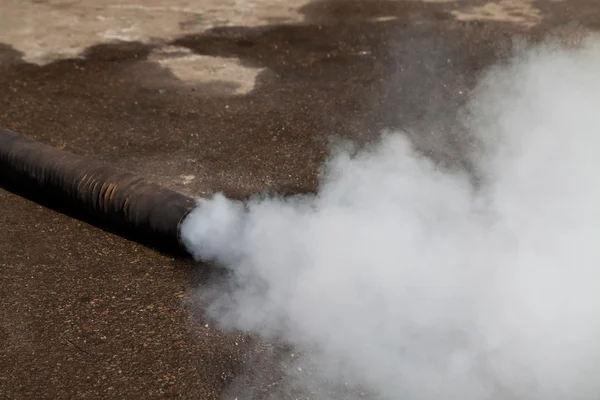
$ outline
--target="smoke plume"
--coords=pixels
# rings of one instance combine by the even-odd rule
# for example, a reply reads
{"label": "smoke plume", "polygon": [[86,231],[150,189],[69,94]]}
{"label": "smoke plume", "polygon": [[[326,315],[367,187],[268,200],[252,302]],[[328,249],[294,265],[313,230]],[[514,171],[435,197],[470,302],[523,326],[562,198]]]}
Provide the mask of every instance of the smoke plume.
{"label": "smoke plume", "polygon": [[456,399],[597,400],[600,392],[600,41],[589,38],[576,49],[547,44],[522,50],[507,62],[488,71],[477,86],[464,113],[470,135],[476,143],[468,157],[476,174],[448,170],[416,151],[404,132],[388,132],[377,145],[356,151],[338,147],[325,165],[317,194],[287,198],[258,196],[243,203],[219,195],[199,202],[199,207],[183,222],[184,243],[198,260],[213,262],[231,271],[227,288],[211,302],[209,310],[224,329],[236,328],[314,350],[330,378],[349,376],[384,399],[423,400]]}

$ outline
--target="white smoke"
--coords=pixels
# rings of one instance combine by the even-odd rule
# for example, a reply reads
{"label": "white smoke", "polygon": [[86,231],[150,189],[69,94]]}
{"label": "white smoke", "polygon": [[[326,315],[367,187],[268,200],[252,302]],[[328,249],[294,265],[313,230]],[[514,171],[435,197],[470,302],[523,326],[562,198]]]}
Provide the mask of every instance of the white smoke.
{"label": "white smoke", "polygon": [[316,196],[254,198],[243,204],[218,195],[199,204],[182,226],[184,242],[196,259],[215,262],[231,271],[229,288],[213,301],[210,310],[224,328],[236,328],[317,350],[331,372],[339,368],[385,399],[422,400],[458,399],[593,400],[600,398],[600,43],[590,38],[580,47],[568,49],[548,44],[522,51],[508,63],[489,71],[474,92],[467,110],[469,131],[479,144],[470,158],[479,179],[475,180],[465,172],[449,172],[415,151],[403,132],[387,134],[377,146],[357,152],[337,150],[328,162]]}

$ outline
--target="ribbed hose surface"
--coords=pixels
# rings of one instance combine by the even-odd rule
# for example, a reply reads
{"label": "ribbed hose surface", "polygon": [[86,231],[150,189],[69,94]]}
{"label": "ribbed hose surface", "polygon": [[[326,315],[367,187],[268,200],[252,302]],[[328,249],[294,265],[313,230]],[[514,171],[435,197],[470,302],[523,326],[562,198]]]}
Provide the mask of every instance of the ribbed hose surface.
{"label": "ribbed hose surface", "polygon": [[0,183],[13,185],[15,187],[37,192],[45,198],[49,197],[62,203],[67,203],[79,211],[110,222],[114,227],[131,229],[143,235],[178,243],[178,225],[187,212],[195,205],[193,199],[145,180],[133,174],[120,171],[92,160],[65,152],[10,131],[0,128]]}

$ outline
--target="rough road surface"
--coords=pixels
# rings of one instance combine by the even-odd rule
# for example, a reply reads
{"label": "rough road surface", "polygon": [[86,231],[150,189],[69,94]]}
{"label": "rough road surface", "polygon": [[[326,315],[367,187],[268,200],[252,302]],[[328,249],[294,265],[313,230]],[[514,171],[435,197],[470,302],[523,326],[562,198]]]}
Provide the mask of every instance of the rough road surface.
{"label": "rough road surface", "polygon": [[[460,163],[461,135],[452,118],[482,69],[508,53],[513,38],[538,39],[550,33],[575,42],[584,31],[595,31],[600,23],[600,2],[589,0],[541,1],[528,0],[328,1],[278,0],[141,0],[0,0],[0,125],[68,151],[100,159],[191,195],[205,196],[220,190],[236,197],[273,189],[291,193],[314,190],[319,166],[332,136],[340,136],[362,142],[374,139],[385,128],[409,128],[418,146],[443,160]],[[220,332],[202,318],[202,307],[190,298],[211,272],[208,268],[154,250],[40,206],[0,188],[0,399],[180,399],[315,398],[284,386],[277,355],[286,349],[239,334]]]}

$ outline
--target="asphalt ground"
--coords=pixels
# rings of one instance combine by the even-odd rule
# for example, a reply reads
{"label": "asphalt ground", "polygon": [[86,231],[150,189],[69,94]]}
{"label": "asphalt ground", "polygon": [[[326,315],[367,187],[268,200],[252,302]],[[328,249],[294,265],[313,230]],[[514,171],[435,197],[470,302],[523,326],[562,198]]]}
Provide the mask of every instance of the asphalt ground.
{"label": "asphalt ground", "polygon": [[[245,24],[243,17],[188,33],[184,24],[161,39],[101,40],[73,56],[43,57],[43,63],[26,51],[27,38],[0,34],[0,125],[70,152],[91,157],[144,176],[162,185],[197,197],[219,192],[240,198],[269,189],[292,194],[316,189],[318,172],[332,139],[345,138],[363,144],[377,139],[383,129],[406,129],[421,150],[440,160],[463,168],[461,150],[466,144],[455,115],[483,69],[507,56],[515,40],[538,40],[549,34],[573,41],[583,32],[596,30],[600,23],[600,3],[590,0],[509,2],[483,2],[475,0],[451,1],[316,1],[294,9],[300,21],[269,18]],[[0,398],[12,399],[297,398],[316,398],[287,385],[279,357],[289,351],[283,344],[269,343],[237,332],[221,332],[203,317],[202,307],[192,295],[215,274],[209,266],[159,251],[39,205],[4,189],[0,193]],[[194,78],[186,78],[177,65],[197,62]],[[22,7],[19,2],[0,0],[0,14]],[[69,11],[77,2],[50,2],[47,7]],[[49,22],[48,37],[58,37]],[[19,14],[42,12],[32,7]],[[37,27],[38,41],[44,25]]]}

